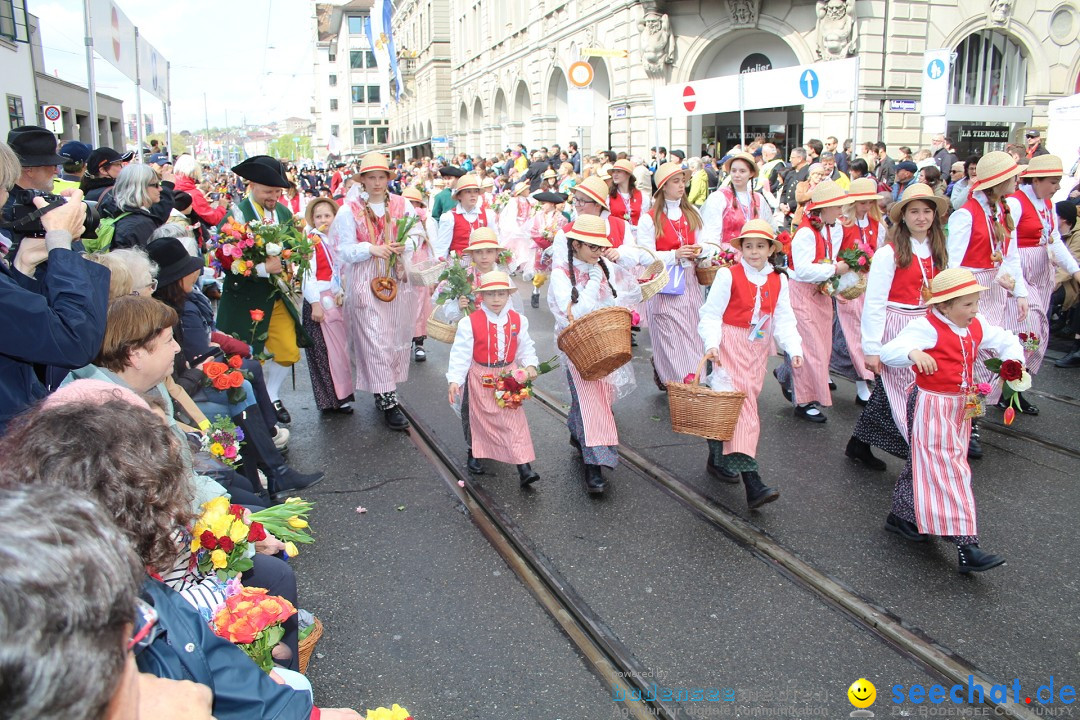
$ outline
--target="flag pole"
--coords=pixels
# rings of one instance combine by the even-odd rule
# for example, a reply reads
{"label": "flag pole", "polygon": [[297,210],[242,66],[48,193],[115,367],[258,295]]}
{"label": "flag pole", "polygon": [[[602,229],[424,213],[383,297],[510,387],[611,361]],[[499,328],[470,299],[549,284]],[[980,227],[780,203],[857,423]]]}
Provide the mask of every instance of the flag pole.
{"label": "flag pole", "polygon": [[91,19],[90,0],[84,0],[84,14],[85,34],[84,39],[86,50],[87,71],[88,77],[89,109],[92,144],[96,149],[100,144],[97,110],[97,104],[93,57],[94,45],[91,27]]}
{"label": "flag pole", "polygon": [[135,156],[137,162],[143,162],[142,151],[144,144],[144,133],[143,118],[141,108],[141,81],[139,63],[139,31],[137,27],[134,28],[135,47],[136,93],[136,141],[137,145]]}
{"label": "flag pole", "polygon": [[166,128],[166,140],[165,144],[167,151],[170,163],[173,157],[171,140],[172,132],[171,99],[171,63],[166,61],[166,99],[164,105]]}

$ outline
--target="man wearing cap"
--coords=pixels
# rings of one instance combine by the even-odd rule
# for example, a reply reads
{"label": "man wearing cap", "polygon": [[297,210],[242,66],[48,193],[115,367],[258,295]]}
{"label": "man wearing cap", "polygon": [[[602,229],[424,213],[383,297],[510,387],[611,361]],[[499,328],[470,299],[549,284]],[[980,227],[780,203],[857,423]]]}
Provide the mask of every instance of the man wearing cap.
{"label": "man wearing cap", "polygon": [[61,147],[59,155],[64,158],[63,171],[60,176],[53,181],[53,194],[59,194],[66,190],[73,190],[78,188],[85,170],[86,162],[92,150],[89,145],[76,141],[69,141]]}
{"label": "man wearing cap", "polygon": [[111,148],[102,147],[94,150],[89,154],[86,163],[86,173],[81,182],[80,189],[84,192],[86,200],[96,201],[115,184],[116,179],[124,166],[132,160],[134,153],[130,151],[122,154]]}
{"label": "man wearing cap", "polygon": [[915,182],[915,176],[918,171],[918,166],[914,162],[905,160],[896,165],[895,182],[892,187],[892,196],[893,202],[898,201],[909,186]]}
{"label": "man wearing cap", "polygon": [[1025,132],[1026,149],[1026,155],[1028,159],[1043,155],[1048,154],[1048,151],[1042,144],[1040,131],[1032,129]]}
{"label": "man wearing cap", "polygon": [[446,165],[439,168],[439,174],[447,181],[444,189],[437,194],[432,201],[431,212],[431,217],[437,225],[444,213],[451,210],[455,206],[454,193],[458,180],[467,173],[460,168],[452,165]]}
{"label": "man wearing cap", "polygon": [[[226,273],[217,319],[218,330],[242,338],[253,338],[252,353],[258,356],[264,349],[274,357],[264,363],[266,386],[280,423],[290,423],[291,416],[280,400],[280,389],[292,365],[300,359],[299,347],[308,347],[310,340],[302,328],[302,322],[294,304],[273,277],[283,271],[281,258],[276,256],[259,265],[255,276],[248,277]],[[248,181],[248,193],[232,207],[222,224],[232,218],[241,223],[293,224],[293,215],[279,200],[289,182],[280,163],[272,157],[260,155],[250,158],[232,168],[232,172]],[[253,332],[252,312],[256,310],[262,312],[262,319],[257,322]]]}

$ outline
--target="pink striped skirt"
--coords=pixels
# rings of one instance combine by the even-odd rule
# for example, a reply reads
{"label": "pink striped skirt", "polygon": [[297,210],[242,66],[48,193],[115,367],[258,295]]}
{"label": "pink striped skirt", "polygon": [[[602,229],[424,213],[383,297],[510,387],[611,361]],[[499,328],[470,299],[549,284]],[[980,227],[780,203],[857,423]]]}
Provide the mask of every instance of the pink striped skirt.
{"label": "pink striped skirt", "polygon": [[940,536],[977,536],[976,510],[971,485],[971,473],[967,458],[968,443],[972,424],[965,418],[965,397],[961,395],[945,395],[918,389],[910,439],[915,514],[919,531]]}
{"label": "pink striped skirt", "polygon": [[523,406],[513,409],[499,407],[492,388],[483,386],[482,379],[484,375],[498,375],[503,372],[510,372],[517,368],[516,362],[498,369],[485,367],[473,362],[468,374],[469,410],[469,421],[472,438],[472,454],[478,458],[485,458],[516,465],[531,462],[535,459],[535,455],[525,411]]}
{"label": "pink striped skirt", "polygon": [[648,310],[647,314],[655,366],[662,383],[682,382],[686,375],[694,373],[704,353],[702,342],[697,331],[700,309],[704,302],[703,289],[697,282],[692,267],[687,272],[685,291],[682,295],[671,295],[657,294],[646,303]]}
{"label": "pink striped skirt", "polygon": [[1044,358],[1049,339],[1049,323],[1047,313],[1055,283],[1055,270],[1046,246],[1019,248],[1021,264],[1028,291],[1029,313],[1023,323],[1017,322],[1017,308],[1015,298],[1009,297],[1005,314],[1005,327],[1017,334],[1022,332],[1035,335],[1039,340],[1039,347],[1034,351],[1025,351],[1026,366],[1031,374],[1038,373]]}
{"label": "pink striped skirt", "polygon": [[383,393],[394,391],[398,383],[404,382],[408,376],[412,333],[416,319],[416,298],[408,285],[398,276],[398,295],[390,302],[383,302],[375,298],[370,287],[370,280],[385,273],[385,261],[373,258],[367,261],[346,265],[342,272],[345,291],[344,309],[350,352],[355,368],[355,389],[366,392]]}
{"label": "pink striped skirt", "polygon": [[[353,380],[349,356],[347,332],[344,314],[335,301],[329,309],[323,303],[324,319],[320,326],[325,344],[333,385],[338,398],[345,398],[353,393]],[[322,292],[320,299],[327,298],[334,300],[335,294],[328,290]]]}
{"label": "pink striped skirt", "polygon": [[874,376],[865,366],[865,360],[861,344],[861,320],[865,296],[861,296],[853,300],[836,299],[836,311],[843,334],[850,359],[859,378],[866,381],[873,380]]}
{"label": "pink striped skirt", "polygon": [[584,380],[573,363],[567,360],[567,367],[572,378],[577,395],[584,428],[585,442],[586,447],[609,446],[618,446],[618,434],[612,410],[612,405],[615,399],[615,389],[612,383],[605,379],[590,381]]}
{"label": "pink striped skirt", "polygon": [[829,388],[829,367],[832,345],[832,298],[819,292],[817,284],[795,281],[790,281],[789,288],[792,308],[796,318],[798,331],[803,341],[804,362],[802,368],[792,368],[795,400],[798,405],[816,402],[823,406],[831,406],[831,394]]}
{"label": "pink striped skirt", "polygon": [[[907,397],[916,376],[911,367],[902,368],[882,365],[880,380],[885,390],[894,423],[904,439],[908,442]],[[886,314],[882,339],[883,345],[896,337],[904,327],[914,319],[925,316],[927,309],[922,307],[918,308],[909,308],[897,307],[890,304],[886,308]]]}
{"label": "pink striped skirt", "polygon": [[760,422],[758,414],[758,397],[762,389],[768,360],[773,348],[771,331],[762,339],[755,341],[748,340],[749,329],[723,324],[720,351],[721,365],[725,367],[737,389],[747,394],[742,405],[732,439],[724,443],[724,454],[741,453],[755,458],[760,432]]}

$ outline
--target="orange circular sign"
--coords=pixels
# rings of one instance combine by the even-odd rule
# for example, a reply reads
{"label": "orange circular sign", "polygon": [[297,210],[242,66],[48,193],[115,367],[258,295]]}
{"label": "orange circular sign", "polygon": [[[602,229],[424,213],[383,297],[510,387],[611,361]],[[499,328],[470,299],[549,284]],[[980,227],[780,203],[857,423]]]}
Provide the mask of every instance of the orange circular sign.
{"label": "orange circular sign", "polygon": [[578,61],[571,64],[568,71],[568,76],[570,84],[578,88],[587,88],[591,83],[594,76],[594,72],[590,64],[584,61]]}

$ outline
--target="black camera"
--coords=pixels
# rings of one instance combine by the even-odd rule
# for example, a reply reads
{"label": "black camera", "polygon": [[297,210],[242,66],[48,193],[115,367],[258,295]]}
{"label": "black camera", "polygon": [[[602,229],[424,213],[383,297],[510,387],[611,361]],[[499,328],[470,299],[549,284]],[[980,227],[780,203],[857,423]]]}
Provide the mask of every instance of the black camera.
{"label": "black camera", "polygon": [[[10,230],[15,241],[25,237],[44,237],[46,232],[41,221],[42,216],[64,204],[68,200],[61,196],[32,189],[14,188],[11,193],[12,200],[4,210],[4,222],[0,224],[0,228]],[[94,238],[101,219],[95,203],[84,202],[86,213],[82,238]],[[48,204],[43,208],[35,207],[33,199],[40,196]]]}

